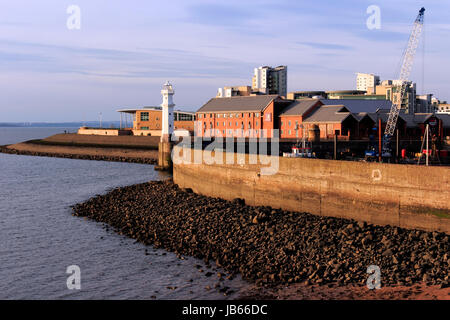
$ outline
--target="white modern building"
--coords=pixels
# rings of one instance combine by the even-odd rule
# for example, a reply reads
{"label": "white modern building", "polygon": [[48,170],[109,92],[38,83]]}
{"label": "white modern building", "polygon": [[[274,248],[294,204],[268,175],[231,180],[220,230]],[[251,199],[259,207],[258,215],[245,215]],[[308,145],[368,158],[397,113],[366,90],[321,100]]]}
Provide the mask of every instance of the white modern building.
{"label": "white modern building", "polygon": [[368,91],[368,88],[374,88],[378,85],[380,84],[380,77],[376,75],[372,74],[362,73],[357,73],[356,82],[356,90],[361,91]]}
{"label": "white modern building", "polygon": [[262,66],[254,69],[254,75],[252,79],[252,88],[253,90],[263,94],[277,94],[286,98],[287,94],[287,66],[279,66],[274,68],[267,66]]}

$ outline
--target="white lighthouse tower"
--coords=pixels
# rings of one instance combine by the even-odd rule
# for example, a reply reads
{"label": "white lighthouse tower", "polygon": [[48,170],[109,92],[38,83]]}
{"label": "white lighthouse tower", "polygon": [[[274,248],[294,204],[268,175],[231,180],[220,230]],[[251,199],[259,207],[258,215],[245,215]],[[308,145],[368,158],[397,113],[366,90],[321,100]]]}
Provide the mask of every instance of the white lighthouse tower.
{"label": "white lighthouse tower", "polygon": [[174,113],[173,108],[175,105],[173,102],[173,98],[174,92],[173,87],[168,80],[163,86],[161,93],[163,97],[163,101],[161,105],[162,109],[162,127],[161,142],[169,142],[174,128]]}

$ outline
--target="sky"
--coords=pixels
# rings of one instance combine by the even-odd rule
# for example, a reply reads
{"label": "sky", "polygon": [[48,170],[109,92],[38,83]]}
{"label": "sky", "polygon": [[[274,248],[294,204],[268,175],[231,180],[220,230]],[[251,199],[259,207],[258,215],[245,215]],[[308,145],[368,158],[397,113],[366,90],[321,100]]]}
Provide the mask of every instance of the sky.
{"label": "sky", "polygon": [[[338,1],[326,0],[304,1],[294,0],[222,1],[84,0],[17,0],[11,1],[1,0],[0,5],[0,122],[50,122],[98,120],[101,112],[103,120],[119,120],[117,110],[124,107],[135,108],[159,105],[161,101],[160,89],[167,79],[174,85],[176,109],[195,111],[215,95],[219,86],[250,85],[254,68],[263,65],[275,66],[288,65],[288,91],[356,89],[356,72],[376,73],[382,79],[394,79],[398,73],[402,53],[407,43],[415,17],[422,6],[426,8],[424,33],[419,46],[410,79],[417,83],[418,93],[432,93],[441,100],[450,100],[449,74],[450,30],[450,2],[439,0],[415,1],[399,0],[344,0]],[[373,4],[380,8],[380,29],[368,29],[366,22],[370,16],[366,9]],[[80,9],[80,29],[68,29],[67,23],[72,21],[72,13],[67,11],[72,4]]]}

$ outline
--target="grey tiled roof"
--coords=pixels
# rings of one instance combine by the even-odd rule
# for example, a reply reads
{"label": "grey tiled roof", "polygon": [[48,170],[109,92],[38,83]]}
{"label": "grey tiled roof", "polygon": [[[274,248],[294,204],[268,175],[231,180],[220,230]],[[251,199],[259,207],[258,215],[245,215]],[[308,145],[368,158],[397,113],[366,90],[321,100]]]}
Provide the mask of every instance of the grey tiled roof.
{"label": "grey tiled roof", "polygon": [[387,100],[375,100],[353,99],[321,99],[322,103],[325,105],[344,105],[350,112],[355,113],[365,112],[372,113],[376,112],[379,109],[390,109],[392,105],[392,102]]}
{"label": "grey tiled roof", "polygon": [[200,108],[197,112],[222,112],[259,111],[263,111],[274,99],[278,98],[278,95],[259,95],[255,96],[240,96],[224,98],[214,98],[210,99],[207,103]]}
{"label": "grey tiled roof", "polygon": [[315,112],[306,118],[303,122],[308,123],[318,123],[322,122],[335,123],[341,123],[349,116],[354,117],[343,105],[333,105],[331,106],[327,105],[323,105],[318,108]]}
{"label": "grey tiled roof", "polygon": [[312,107],[318,103],[320,103],[320,99],[306,99],[302,100],[297,100],[284,109],[280,116],[298,115],[302,115]]}

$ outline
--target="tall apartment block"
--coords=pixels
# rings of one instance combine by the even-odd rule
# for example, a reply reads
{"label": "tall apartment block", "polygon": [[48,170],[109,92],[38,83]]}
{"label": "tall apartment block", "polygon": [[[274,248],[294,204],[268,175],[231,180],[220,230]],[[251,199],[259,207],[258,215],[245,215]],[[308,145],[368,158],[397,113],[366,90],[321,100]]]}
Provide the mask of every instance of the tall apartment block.
{"label": "tall apartment block", "polygon": [[[402,83],[398,80],[383,80],[380,84],[374,87],[368,87],[367,94],[370,95],[385,95],[386,100],[394,101],[394,95],[398,94]],[[402,103],[402,109],[404,109],[406,113],[413,113],[418,112],[416,109],[416,84],[411,81],[407,81],[406,90]]]}
{"label": "tall apartment block", "polygon": [[380,84],[380,77],[376,75],[372,74],[361,73],[357,73],[356,84],[356,90],[361,91],[368,91],[368,88],[374,88],[378,85]]}
{"label": "tall apartment block", "polygon": [[274,68],[267,66],[262,66],[254,69],[254,75],[252,79],[252,89],[263,94],[270,94],[268,95],[276,94],[281,96],[286,97],[287,93],[287,66],[279,66]]}

